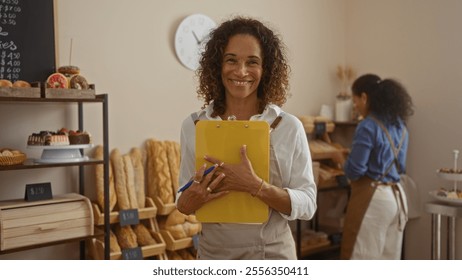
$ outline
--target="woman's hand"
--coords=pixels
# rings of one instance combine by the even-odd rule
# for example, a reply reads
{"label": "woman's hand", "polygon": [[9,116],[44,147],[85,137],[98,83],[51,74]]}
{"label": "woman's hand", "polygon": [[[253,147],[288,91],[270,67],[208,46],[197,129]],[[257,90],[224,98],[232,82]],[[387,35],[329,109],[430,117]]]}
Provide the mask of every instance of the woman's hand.
{"label": "woman's hand", "polygon": [[240,150],[241,156],[241,162],[238,164],[231,164],[225,163],[215,158],[206,155],[204,159],[218,166],[219,168],[226,176],[219,186],[215,187],[211,187],[213,191],[237,191],[246,192],[255,195],[258,191],[262,182],[262,181],[255,173],[252,166],[251,162],[247,156],[246,145],[243,145]]}
{"label": "woman's hand", "polygon": [[214,193],[213,190],[216,189],[225,176],[225,173],[217,173],[217,164],[215,167],[210,173],[204,176],[204,173],[206,169],[205,163],[201,168],[197,170],[194,177],[192,178],[193,182],[191,186],[185,190],[179,198],[177,204],[178,210],[184,214],[188,215],[193,213],[203,205],[209,201],[217,198],[227,194],[227,192],[218,192]]}

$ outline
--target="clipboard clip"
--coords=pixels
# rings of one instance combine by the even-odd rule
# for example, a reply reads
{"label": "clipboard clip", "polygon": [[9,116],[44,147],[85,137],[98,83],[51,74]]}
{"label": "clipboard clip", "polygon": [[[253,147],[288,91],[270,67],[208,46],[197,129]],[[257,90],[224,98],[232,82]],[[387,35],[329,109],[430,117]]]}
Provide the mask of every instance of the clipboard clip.
{"label": "clipboard clip", "polygon": [[228,116],[227,120],[230,121],[235,121],[237,119],[235,115],[231,115],[229,116]]}

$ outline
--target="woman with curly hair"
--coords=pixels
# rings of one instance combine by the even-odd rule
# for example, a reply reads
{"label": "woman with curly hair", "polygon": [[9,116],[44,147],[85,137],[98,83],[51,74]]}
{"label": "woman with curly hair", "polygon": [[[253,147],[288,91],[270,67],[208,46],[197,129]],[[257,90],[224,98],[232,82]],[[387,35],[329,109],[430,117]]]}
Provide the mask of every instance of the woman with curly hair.
{"label": "woman with curly hair", "polygon": [[[203,205],[209,201],[225,195],[230,191],[246,192],[267,204],[270,210],[268,220],[262,224],[202,223],[202,231],[199,238],[198,259],[296,259],[295,244],[288,221],[298,219],[311,219],[316,209],[316,189],[312,172],[312,162],[306,135],[302,124],[296,117],[281,110],[281,106],[286,102],[289,82],[289,70],[283,44],[277,35],[258,20],[241,17],[237,17],[223,23],[211,32],[200,61],[200,66],[197,72],[199,80],[198,95],[204,102],[203,108],[185,119],[182,125],[181,136],[181,151],[180,184],[184,184],[193,179],[192,185],[177,196],[177,207],[183,214],[192,214]],[[270,178],[268,183],[256,175],[248,158],[245,145],[240,150],[242,162],[238,164],[228,164],[208,155],[205,159],[216,166],[209,175],[204,174],[205,166],[195,171],[195,120],[226,120],[231,119],[253,121],[265,121],[271,124],[280,116],[279,122],[270,135]]]}
{"label": "woman with curly hair", "polygon": [[364,119],[357,126],[353,140],[351,151],[344,165],[345,174],[351,181],[351,195],[347,209],[344,226],[341,253],[342,259],[400,259],[404,228],[407,220],[407,211],[406,196],[399,182],[401,173],[405,172],[406,157],[408,146],[408,136],[405,122],[413,113],[411,97],[406,90],[398,81],[391,79],[382,79],[378,76],[373,74],[366,74],[356,79],[352,85],[353,101],[354,106]]}

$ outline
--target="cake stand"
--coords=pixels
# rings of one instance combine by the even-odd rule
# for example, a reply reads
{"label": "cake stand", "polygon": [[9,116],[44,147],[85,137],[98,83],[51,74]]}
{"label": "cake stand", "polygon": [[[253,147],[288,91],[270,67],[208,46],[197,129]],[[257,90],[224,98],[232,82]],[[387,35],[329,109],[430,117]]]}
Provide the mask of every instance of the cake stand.
{"label": "cake stand", "polygon": [[80,162],[89,160],[89,157],[81,154],[81,149],[89,148],[93,147],[93,144],[84,144],[80,145],[73,145],[51,146],[39,146],[29,145],[28,148],[35,149],[42,149],[41,159],[35,159],[35,163],[59,163]]}

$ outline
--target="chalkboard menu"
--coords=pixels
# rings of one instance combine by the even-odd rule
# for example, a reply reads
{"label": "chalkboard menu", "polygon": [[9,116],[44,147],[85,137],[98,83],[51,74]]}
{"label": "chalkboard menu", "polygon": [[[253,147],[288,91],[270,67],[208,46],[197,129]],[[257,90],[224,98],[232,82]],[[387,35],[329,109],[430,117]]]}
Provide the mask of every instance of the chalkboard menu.
{"label": "chalkboard menu", "polygon": [[45,81],[49,75],[55,71],[55,46],[54,23],[54,0],[0,0],[0,79],[6,79],[13,82],[17,80],[24,80],[30,82]]}

